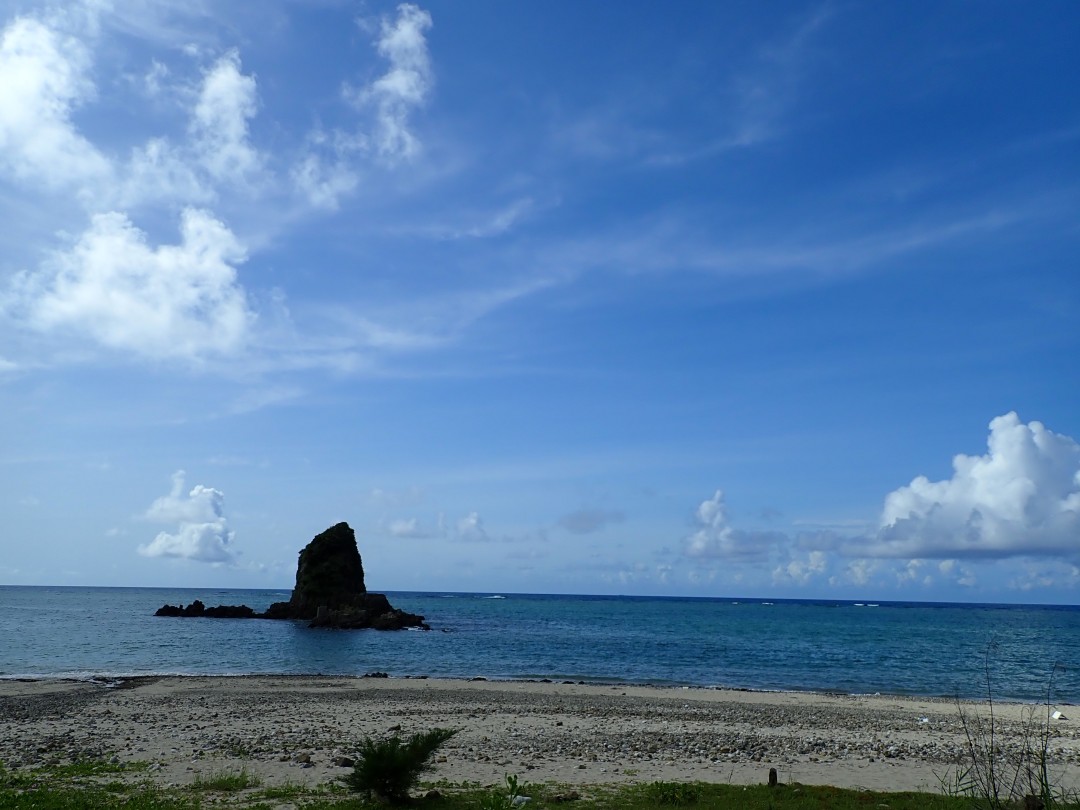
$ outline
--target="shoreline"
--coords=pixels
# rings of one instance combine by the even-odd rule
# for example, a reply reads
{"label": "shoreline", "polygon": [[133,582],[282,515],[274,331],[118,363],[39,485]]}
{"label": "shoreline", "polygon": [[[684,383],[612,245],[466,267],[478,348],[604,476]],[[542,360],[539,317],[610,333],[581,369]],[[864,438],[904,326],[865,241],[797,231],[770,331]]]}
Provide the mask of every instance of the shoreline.
{"label": "shoreline", "polygon": [[[577,785],[665,780],[752,783],[765,781],[770,766],[778,769],[781,781],[887,790],[939,791],[941,782],[963,755],[965,739],[955,700],[941,698],[784,692],[632,685],[387,677],[240,675],[236,676],[142,676],[107,686],[101,682],[56,680],[0,680],[0,760],[8,767],[25,768],[83,758],[149,763],[150,770],[136,775],[164,785],[185,784],[210,774],[245,769],[269,785],[289,782],[324,783],[349,773],[341,758],[353,757],[361,739],[441,727],[461,729],[441,750],[431,781],[498,783],[509,773],[525,781]],[[1080,783],[1080,718],[1070,717],[1052,724],[1051,759],[1067,785]],[[1005,746],[1018,740],[1031,704],[994,704]],[[962,702],[964,710],[980,714],[986,704]]]}
{"label": "shoreline", "polygon": [[[525,678],[482,675],[466,676],[393,675],[388,673],[374,672],[359,674],[327,673],[284,673],[262,672],[239,673],[219,672],[209,673],[152,672],[141,673],[33,674],[0,675],[0,697],[3,683],[50,683],[91,684],[107,688],[123,687],[130,682],[167,679],[273,679],[288,680],[319,679],[395,681],[441,681],[460,684],[468,683],[559,685],[568,686],[640,688],[660,690],[692,690],[727,693],[746,693],[760,695],[805,695],[810,696],[896,699],[948,704],[981,705],[989,703],[986,697],[963,697],[955,695],[881,692],[848,692],[832,689],[771,689],[725,685],[709,685],[662,682],[595,679]],[[1032,707],[1046,707],[1045,701],[993,697],[993,705]],[[1080,705],[1069,701],[1054,701],[1052,707],[1074,707]]]}

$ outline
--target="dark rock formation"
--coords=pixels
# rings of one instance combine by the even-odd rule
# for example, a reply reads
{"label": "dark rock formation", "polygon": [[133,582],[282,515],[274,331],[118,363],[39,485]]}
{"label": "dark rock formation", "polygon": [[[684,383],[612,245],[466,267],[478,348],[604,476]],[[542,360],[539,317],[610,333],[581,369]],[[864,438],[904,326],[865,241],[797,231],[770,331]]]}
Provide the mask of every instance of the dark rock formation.
{"label": "dark rock formation", "polygon": [[220,606],[206,608],[203,615],[210,618],[255,618],[259,616],[253,609],[245,605],[218,605]]}
{"label": "dark rock formation", "polygon": [[195,600],[186,607],[182,605],[178,606],[166,605],[156,611],[154,616],[179,617],[239,618],[253,618],[258,616],[254,610],[244,605],[222,605],[208,608],[199,600]]}
{"label": "dark rock formation", "polygon": [[[332,611],[358,604],[366,594],[363,568],[353,530],[344,521],[319,534],[300,552],[295,586],[289,601],[287,612],[293,618],[316,620],[320,606]],[[286,609],[278,602],[269,610],[283,613]]]}
{"label": "dark rock formation", "polygon": [[300,553],[295,587],[288,602],[274,603],[261,615],[245,605],[206,608],[202,601],[196,600],[186,607],[165,605],[156,612],[156,616],[177,617],[254,618],[309,621],[309,626],[342,629],[363,629],[396,630],[415,627],[429,629],[422,617],[393,608],[384,594],[367,593],[364,582],[364,573],[353,530],[343,521],[315,537]]}
{"label": "dark rock formation", "polygon": [[201,617],[205,615],[205,605],[199,600],[194,600],[191,604],[186,607],[182,605],[174,606],[166,604],[155,612],[155,616],[180,617]]}

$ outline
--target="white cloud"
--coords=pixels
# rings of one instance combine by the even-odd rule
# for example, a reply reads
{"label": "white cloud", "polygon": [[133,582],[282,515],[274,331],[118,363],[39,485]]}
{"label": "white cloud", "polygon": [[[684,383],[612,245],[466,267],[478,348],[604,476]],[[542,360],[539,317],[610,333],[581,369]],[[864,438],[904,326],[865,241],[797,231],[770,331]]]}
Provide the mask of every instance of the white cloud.
{"label": "white cloud", "polygon": [[792,559],[786,565],[778,566],[773,570],[773,582],[777,584],[789,581],[802,585],[807,584],[814,576],[824,574],[827,566],[827,559],[824,551],[816,550],[811,552],[803,559]]}
{"label": "white cloud", "polygon": [[183,151],[176,148],[165,138],[152,138],[143,145],[133,148],[124,176],[124,182],[116,193],[116,202],[126,205],[134,205],[150,201],[176,200],[191,203],[209,203],[215,196],[214,191],[205,184],[197,171],[197,167]]}
{"label": "white cloud", "polygon": [[419,539],[427,538],[432,536],[431,532],[423,528],[417,518],[409,518],[407,519],[398,519],[390,521],[386,526],[386,530],[391,536],[400,538]]}
{"label": "white cloud", "polygon": [[712,498],[703,501],[696,510],[695,518],[698,528],[687,538],[684,549],[687,556],[694,558],[722,558],[750,562],[765,562],[778,544],[785,544],[789,542],[787,537],[779,533],[737,530],[728,523],[724,492],[717,489]]}
{"label": "white cloud", "polygon": [[1073,565],[1057,563],[1046,563],[1041,562],[1024,564],[1017,574],[1008,582],[1008,588],[1026,592],[1039,589],[1064,587],[1073,588],[1080,585],[1080,565]]}
{"label": "white cloud", "polygon": [[197,484],[185,497],[183,493],[185,475],[182,470],[173,475],[171,493],[155,500],[143,517],[149,520],[161,523],[178,524],[175,533],[160,532],[152,542],[138,547],[138,553],[144,556],[181,558],[210,563],[231,563],[236,560],[230,548],[235,533],[229,529],[224,513],[224,496],[221,491]]}
{"label": "white cloud", "polygon": [[341,198],[355,190],[359,181],[358,175],[348,163],[339,159],[330,162],[319,155],[312,152],[305,155],[301,161],[292,169],[291,175],[295,187],[307,200],[310,205],[315,208],[332,211],[338,208]]}
{"label": "white cloud", "polygon": [[398,5],[398,16],[393,22],[385,19],[381,22],[377,50],[390,63],[387,72],[362,89],[346,88],[346,95],[360,107],[373,106],[376,112],[375,148],[381,157],[390,162],[410,158],[419,152],[420,143],[409,127],[409,118],[412,110],[421,106],[430,94],[434,81],[424,32],[432,26],[432,19],[429,13],[410,3]]}
{"label": "white cloud", "polygon": [[846,573],[849,579],[854,583],[858,585],[866,585],[871,579],[873,575],[877,570],[880,564],[878,561],[865,559],[857,559],[849,562],[846,568]]}
{"label": "white cloud", "polygon": [[0,171],[25,184],[41,184],[51,190],[72,189],[85,192],[88,183],[94,183],[109,175],[109,162],[75,127],[71,119],[72,110],[94,97],[94,85],[88,77],[90,58],[87,49],[74,37],[67,36],[36,19],[21,16],[8,24],[0,36]]}
{"label": "white cloud", "polygon": [[146,236],[121,213],[98,214],[70,251],[58,253],[37,273],[23,274],[16,282],[15,298],[28,324],[41,332],[66,331],[88,336],[102,345],[148,357],[195,360],[207,354],[232,352],[244,346],[253,318],[233,266],[245,260],[244,248],[226,226],[204,211],[189,208],[182,213],[179,245],[149,246]]}
{"label": "white cloud", "polygon": [[987,453],[980,456],[957,455],[953,461],[954,475],[949,479],[932,483],[923,475],[886,496],[880,529],[863,552],[878,556],[921,558],[1003,558],[1019,556],[1080,556],[1080,445],[1070,437],[1050,432],[1040,422],[1022,423],[1014,412],[991,421]]}
{"label": "white cloud", "polygon": [[511,230],[539,208],[533,197],[522,197],[496,209],[484,211],[472,210],[456,211],[451,221],[446,223],[440,223],[415,229],[418,233],[432,238],[449,240],[482,239],[503,235]]}
{"label": "white cloud", "polygon": [[164,83],[170,73],[169,68],[164,64],[155,59],[153,60],[149,69],[142,79],[142,85],[146,94],[152,98],[157,97],[164,91]]}
{"label": "white cloud", "polygon": [[457,524],[457,528],[458,538],[465,541],[480,542],[486,542],[491,539],[484,528],[483,521],[480,515],[476,512],[471,512],[466,516],[459,520]]}
{"label": "white cloud", "polygon": [[253,76],[242,74],[239,53],[231,51],[219,59],[205,74],[192,115],[190,131],[199,162],[215,180],[243,186],[249,184],[262,171],[264,157],[250,144],[248,121],[255,116],[258,107],[256,81]]}
{"label": "white cloud", "polygon": [[[242,204],[235,194],[274,190],[275,157],[254,147],[251,130],[259,105],[257,77],[244,71],[237,50],[204,62],[205,69],[190,82],[173,66],[152,58],[141,75],[122,74],[120,83],[99,80],[111,92],[122,86],[158,114],[174,103],[188,114],[187,131],[154,133],[114,151],[78,128],[74,114],[95,100],[93,50],[105,47],[127,17],[106,3],[89,2],[47,13],[15,18],[0,29],[0,179],[50,196],[48,229],[71,240],[45,262],[6,280],[0,288],[0,320],[50,338],[54,347],[74,338],[145,358],[201,359],[233,352],[247,345],[254,316],[235,273],[246,252],[237,237],[201,206]],[[409,117],[429,96],[433,81],[425,34],[432,22],[429,13],[405,3],[377,29],[374,44],[388,69],[353,97],[375,120],[372,134],[335,131],[309,136],[291,170],[292,186],[309,206],[330,211],[359,184],[363,169],[354,156],[393,161],[416,154],[420,143],[410,130]],[[360,351],[411,350],[443,344],[445,339],[387,327],[353,315],[356,345],[345,345],[340,338],[287,334],[265,362],[276,367],[330,366],[347,371],[367,364]],[[160,244],[131,223],[156,222],[184,205],[179,245]],[[0,374],[30,365],[9,350],[0,361]],[[65,222],[73,199],[90,218],[90,224]],[[269,199],[267,220],[283,221]],[[202,62],[210,51],[200,46],[191,53]],[[68,357],[88,355],[80,344]]]}
{"label": "white cloud", "polygon": [[896,571],[896,576],[898,584],[904,584],[917,581],[921,576],[921,570],[925,564],[924,560],[915,559],[907,561],[906,565]]}
{"label": "white cloud", "polygon": [[1037,587],[1076,587],[1080,580],[1068,572],[1080,569],[1080,445],[1070,437],[1054,433],[1038,422],[1022,423],[1014,412],[991,421],[987,453],[979,456],[956,455],[951,479],[932,483],[923,476],[887,495],[878,531],[844,536],[828,530],[793,534],[739,530],[730,524],[722,490],[700,504],[695,514],[696,530],[684,541],[684,554],[700,564],[714,559],[756,570],[762,577],[771,569],[773,583],[805,585],[821,575],[831,586],[928,587],[941,580],[965,588],[978,588],[985,575],[993,579],[995,561],[1024,557],[1025,575],[1015,576],[1010,586],[1021,591]]}

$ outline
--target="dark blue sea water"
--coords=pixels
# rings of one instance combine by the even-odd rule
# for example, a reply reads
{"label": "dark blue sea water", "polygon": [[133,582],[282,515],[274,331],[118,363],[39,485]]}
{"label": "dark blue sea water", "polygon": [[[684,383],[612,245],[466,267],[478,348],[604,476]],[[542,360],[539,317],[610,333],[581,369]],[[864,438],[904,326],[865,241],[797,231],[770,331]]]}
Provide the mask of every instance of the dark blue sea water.
{"label": "dark blue sea water", "polygon": [[390,593],[393,605],[426,616],[434,630],[399,632],[310,630],[303,623],[245,620],[155,618],[152,612],[165,603],[246,604],[258,610],[289,597],[289,591],[190,589],[0,587],[0,677],[80,677],[149,674],[360,674],[379,670],[395,676],[470,677],[603,681],[744,688],[942,696],[986,697],[985,661],[989,661],[995,699],[1043,700],[1053,671],[1053,700],[1059,704],[1080,702],[1080,607],[904,603],[859,604],[844,602],[490,594]]}

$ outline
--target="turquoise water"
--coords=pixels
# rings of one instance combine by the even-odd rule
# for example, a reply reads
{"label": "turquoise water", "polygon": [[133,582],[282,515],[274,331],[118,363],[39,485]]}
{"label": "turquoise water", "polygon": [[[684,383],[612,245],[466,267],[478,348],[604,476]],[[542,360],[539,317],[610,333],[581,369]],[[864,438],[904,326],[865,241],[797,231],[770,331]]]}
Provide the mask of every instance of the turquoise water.
{"label": "turquoise water", "polygon": [[985,697],[987,645],[995,697],[1016,700],[1044,700],[1052,668],[1054,702],[1080,702],[1080,607],[887,603],[868,605],[843,602],[524,595],[390,593],[393,605],[426,616],[434,630],[394,633],[311,630],[301,623],[254,620],[172,619],[152,617],[163,603],[246,604],[258,610],[290,596],[288,591],[258,590],[0,587],[0,677],[80,677],[149,674],[360,674],[379,670],[395,676],[472,677],[601,681],[787,690]]}

